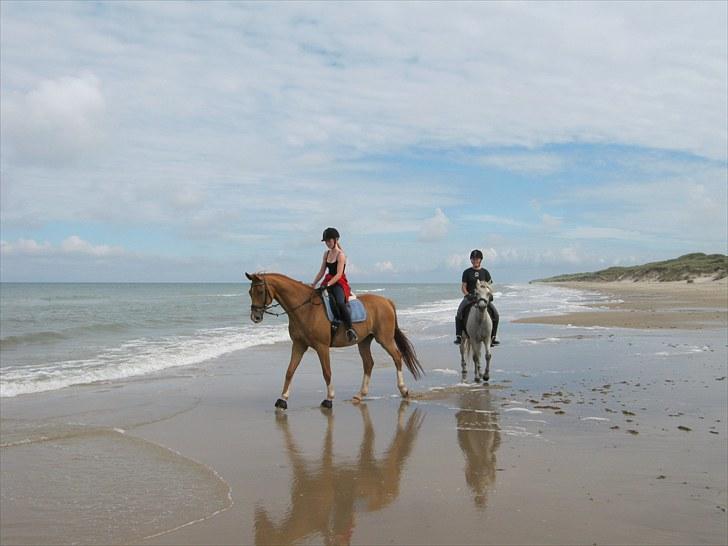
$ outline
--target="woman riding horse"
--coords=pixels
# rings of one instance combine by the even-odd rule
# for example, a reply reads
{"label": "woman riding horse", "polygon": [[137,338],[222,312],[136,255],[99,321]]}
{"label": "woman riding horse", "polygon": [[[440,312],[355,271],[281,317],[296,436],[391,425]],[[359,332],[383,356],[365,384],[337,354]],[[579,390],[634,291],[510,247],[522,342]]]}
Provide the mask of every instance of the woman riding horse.
{"label": "woman riding horse", "polygon": [[358,336],[353,328],[350,313],[346,304],[351,294],[351,290],[345,274],[346,258],[342,248],[339,244],[340,235],[337,229],[330,227],[324,230],[321,242],[325,242],[327,249],[324,253],[321,267],[311,286],[315,288],[319,280],[324,277],[320,288],[326,288],[331,298],[338,310],[338,315],[345,323],[347,340],[351,342],[358,342]]}
{"label": "woman riding horse", "polygon": [[[276,407],[283,409],[287,408],[290,384],[301,359],[308,348],[313,348],[318,355],[327,389],[327,397],[322,403],[322,407],[331,408],[335,390],[331,382],[330,347],[352,346],[354,342],[346,338],[342,332],[332,335],[329,321],[324,310],[320,293],[310,286],[281,274],[271,273],[245,274],[250,281],[251,319],[254,323],[260,323],[266,313],[276,314],[269,310],[275,305],[280,305],[289,319],[288,329],[292,344],[291,356],[281,396],[276,403]],[[364,294],[358,298],[366,310],[366,318],[355,326],[359,336],[358,347],[362,360],[364,373],[360,391],[352,399],[357,402],[367,395],[374,362],[371,352],[371,341],[376,340],[393,359],[397,373],[397,386],[403,398],[409,396],[402,372],[403,361],[416,380],[423,372],[413,346],[398,326],[395,305],[391,300],[374,294]]]}

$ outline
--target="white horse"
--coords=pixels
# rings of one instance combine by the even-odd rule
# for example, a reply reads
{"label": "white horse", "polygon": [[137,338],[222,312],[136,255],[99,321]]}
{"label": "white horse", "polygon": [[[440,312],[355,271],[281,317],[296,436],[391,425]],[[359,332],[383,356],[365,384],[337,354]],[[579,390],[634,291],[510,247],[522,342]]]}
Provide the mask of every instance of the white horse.
{"label": "white horse", "polygon": [[481,378],[482,347],[485,347],[485,358],[486,362],[485,371],[482,375],[483,382],[489,381],[489,371],[491,356],[491,335],[493,326],[491,318],[487,310],[488,304],[492,298],[492,291],[489,282],[478,280],[476,284],[475,292],[477,300],[469,312],[462,341],[460,345],[462,376],[463,382],[467,377],[467,366],[466,359],[471,352],[475,368],[474,382],[479,382]]}

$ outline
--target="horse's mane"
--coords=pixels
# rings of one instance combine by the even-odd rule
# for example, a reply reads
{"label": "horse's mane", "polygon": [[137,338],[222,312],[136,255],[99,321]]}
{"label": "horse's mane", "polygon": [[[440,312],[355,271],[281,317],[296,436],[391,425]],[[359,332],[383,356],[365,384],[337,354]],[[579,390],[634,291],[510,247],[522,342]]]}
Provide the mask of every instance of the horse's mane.
{"label": "horse's mane", "polygon": [[308,284],[304,283],[304,282],[287,276],[283,274],[274,272],[258,271],[252,275],[259,276],[265,276],[272,277],[270,276],[281,278],[301,285],[312,290],[314,289]]}

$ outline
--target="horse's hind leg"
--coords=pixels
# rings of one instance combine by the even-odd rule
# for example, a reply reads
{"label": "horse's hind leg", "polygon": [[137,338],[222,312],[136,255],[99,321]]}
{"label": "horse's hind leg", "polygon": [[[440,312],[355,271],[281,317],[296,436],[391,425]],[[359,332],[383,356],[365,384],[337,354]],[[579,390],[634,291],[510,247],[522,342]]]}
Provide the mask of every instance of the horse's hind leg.
{"label": "horse's hind leg", "polygon": [[371,344],[373,337],[369,336],[358,344],[359,353],[362,359],[363,371],[363,377],[360,392],[352,397],[352,402],[360,402],[368,393],[372,370],[374,365],[374,361],[371,352]]}
{"label": "horse's hind leg", "polygon": [[404,381],[404,377],[402,371],[402,356],[399,350],[398,350],[393,336],[384,339],[377,337],[377,341],[393,359],[397,372],[397,385],[401,395],[403,398],[407,398],[409,393]]}
{"label": "horse's hind leg", "polygon": [[283,409],[287,409],[287,402],[289,395],[289,390],[292,379],[299,364],[305,352],[308,348],[305,344],[295,341],[294,340],[292,348],[290,362],[286,374],[283,388],[281,396],[276,402],[275,407]]}

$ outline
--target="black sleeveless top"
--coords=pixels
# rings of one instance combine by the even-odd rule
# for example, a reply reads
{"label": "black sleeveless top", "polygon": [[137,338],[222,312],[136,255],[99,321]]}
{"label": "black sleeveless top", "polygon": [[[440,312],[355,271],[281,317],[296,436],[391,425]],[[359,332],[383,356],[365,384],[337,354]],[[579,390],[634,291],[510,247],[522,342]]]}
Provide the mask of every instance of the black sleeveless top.
{"label": "black sleeveless top", "polygon": [[[338,267],[338,259],[339,255],[337,252],[336,260],[333,262],[329,262],[327,259],[326,261],[327,268],[328,274],[332,276],[332,277],[336,275]],[[344,270],[342,271],[345,271],[346,264],[344,266]],[[327,258],[328,258],[328,252],[327,254]]]}

